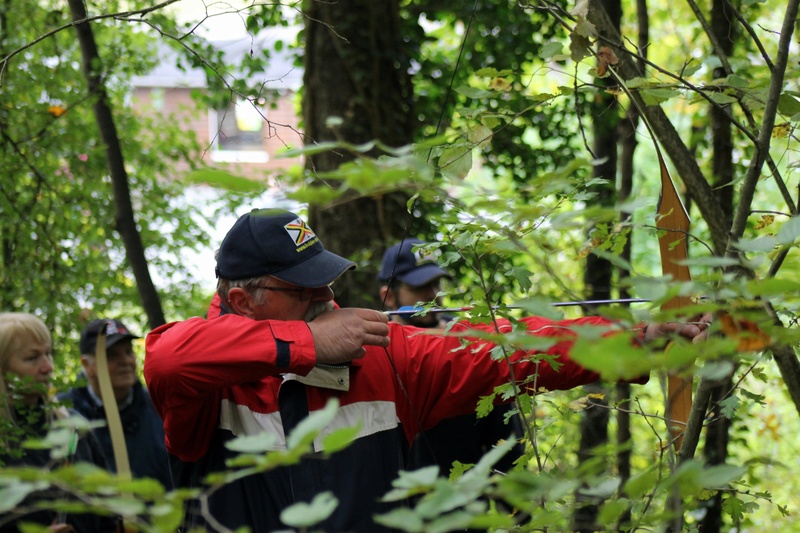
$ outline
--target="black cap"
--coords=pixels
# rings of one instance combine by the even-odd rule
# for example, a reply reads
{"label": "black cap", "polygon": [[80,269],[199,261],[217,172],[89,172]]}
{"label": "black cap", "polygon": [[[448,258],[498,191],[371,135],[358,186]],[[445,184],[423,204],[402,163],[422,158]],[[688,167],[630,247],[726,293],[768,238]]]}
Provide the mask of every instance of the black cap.
{"label": "black cap", "polygon": [[113,319],[94,319],[83,330],[80,337],[80,351],[82,355],[95,355],[97,337],[102,328],[105,327],[106,336],[106,347],[109,348],[115,344],[123,340],[140,338],[136,335],[132,334],[128,328],[120,321]]}
{"label": "black cap", "polygon": [[231,280],[238,280],[270,275],[299,287],[315,288],[329,285],[348,269],[355,268],[356,264],[324,249],[320,240],[298,215],[282,209],[256,209],[239,218],[222,241],[217,257],[216,276]]}
{"label": "black cap", "polygon": [[387,282],[393,278],[414,287],[419,287],[441,277],[451,278],[450,274],[438,266],[435,258],[431,255],[422,255],[420,251],[413,251],[416,246],[424,243],[417,239],[408,239],[387,249],[383,257],[381,271],[378,277],[380,281]]}

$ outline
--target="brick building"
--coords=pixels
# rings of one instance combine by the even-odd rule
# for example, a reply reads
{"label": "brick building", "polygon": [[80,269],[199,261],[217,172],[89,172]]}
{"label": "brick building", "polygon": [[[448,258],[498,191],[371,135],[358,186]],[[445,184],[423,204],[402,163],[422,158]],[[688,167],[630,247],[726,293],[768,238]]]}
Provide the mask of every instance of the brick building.
{"label": "brick building", "polygon": [[[256,101],[243,99],[232,92],[222,108],[202,110],[192,98],[192,92],[207,89],[205,72],[197,68],[183,70],[177,67],[177,52],[163,44],[157,49],[161,61],[149,74],[133,78],[133,104],[144,112],[152,112],[172,117],[194,132],[204,149],[203,160],[215,168],[225,169],[237,175],[261,179],[273,171],[302,164],[302,159],[275,158],[286,147],[298,147],[302,145],[301,135],[298,130],[299,116],[298,90],[302,83],[302,70],[294,65],[290,51],[272,52],[267,68],[251,81],[263,88],[263,96]],[[260,55],[262,50],[278,37],[291,38],[290,30],[285,29],[283,34],[270,31],[257,38],[212,41],[213,46],[224,53],[226,63],[236,64],[247,54]],[[227,75],[228,82],[234,78]]]}

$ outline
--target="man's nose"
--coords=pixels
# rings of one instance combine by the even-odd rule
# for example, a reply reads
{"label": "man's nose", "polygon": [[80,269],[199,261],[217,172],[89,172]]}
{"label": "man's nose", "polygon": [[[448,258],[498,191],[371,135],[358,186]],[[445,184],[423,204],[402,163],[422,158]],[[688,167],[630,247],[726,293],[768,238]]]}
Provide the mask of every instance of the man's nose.
{"label": "man's nose", "polygon": [[438,292],[438,288],[431,286],[426,286],[422,288],[421,293],[423,297],[423,301],[430,302],[434,301]]}

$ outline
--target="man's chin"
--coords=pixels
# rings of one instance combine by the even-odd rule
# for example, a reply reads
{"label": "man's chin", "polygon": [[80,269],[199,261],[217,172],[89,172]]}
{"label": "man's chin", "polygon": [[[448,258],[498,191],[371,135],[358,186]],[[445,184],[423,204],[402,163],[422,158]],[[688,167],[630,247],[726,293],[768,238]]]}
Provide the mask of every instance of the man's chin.
{"label": "man's chin", "polygon": [[309,308],[304,318],[305,322],[311,322],[318,316],[323,313],[327,311],[335,309],[333,301],[313,303],[309,306]]}

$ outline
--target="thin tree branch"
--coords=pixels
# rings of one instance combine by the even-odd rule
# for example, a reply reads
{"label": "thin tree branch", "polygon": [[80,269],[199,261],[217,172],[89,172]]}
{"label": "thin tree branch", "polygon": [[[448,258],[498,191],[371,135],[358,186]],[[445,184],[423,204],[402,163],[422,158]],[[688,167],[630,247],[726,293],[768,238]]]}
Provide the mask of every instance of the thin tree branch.
{"label": "thin tree branch", "polygon": [[755,147],[755,153],[741,186],[739,196],[739,204],[735,214],[729,237],[729,244],[726,248],[730,257],[736,257],[739,252],[730,245],[743,236],[750,213],[750,208],[763,165],[767,157],[779,99],[783,86],[786,68],[788,64],[789,50],[798,13],[798,4],[800,0],[789,0],[784,16],[778,46],[776,61],[772,72],[768,94],[763,115],[764,117]]}

